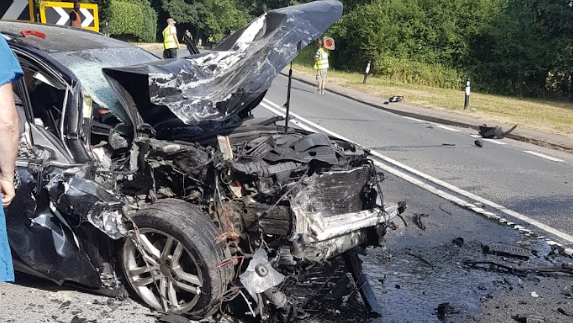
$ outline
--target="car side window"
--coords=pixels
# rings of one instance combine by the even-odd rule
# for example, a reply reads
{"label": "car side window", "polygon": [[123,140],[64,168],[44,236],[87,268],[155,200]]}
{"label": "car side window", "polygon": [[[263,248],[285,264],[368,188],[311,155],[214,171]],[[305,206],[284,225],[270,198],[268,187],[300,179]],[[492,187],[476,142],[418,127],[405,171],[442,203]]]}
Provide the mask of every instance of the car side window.
{"label": "car side window", "polygon": [[30,86],[35,86],[34,82],[33,73],[29,68],[23,67],[24,73],[24,77],[16,82],[14,88],[14,97],[19,116],[19,128],[21,132],[19,145],[18,160],[23,161],[37,160],[54,161],[67,164],[72,160],[66,152],[65,148],[59,140],[58,133],[57,121],[45,118],[52,116],[54,112],[48,113],[44,113],[43,118],[36,115],[38,106],[34,106],[33,102],[32,95],[38,95],[38,92],[30,93]]}

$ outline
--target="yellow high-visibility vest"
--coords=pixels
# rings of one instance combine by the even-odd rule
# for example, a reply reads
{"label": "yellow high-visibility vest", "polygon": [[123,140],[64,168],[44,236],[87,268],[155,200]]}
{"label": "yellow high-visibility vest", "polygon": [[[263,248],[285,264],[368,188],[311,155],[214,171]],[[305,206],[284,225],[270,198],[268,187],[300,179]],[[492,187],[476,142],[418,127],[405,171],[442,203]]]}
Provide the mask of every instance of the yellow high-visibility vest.
{"label": "yellow high-visibility vest", "polygon": [[176,31],[175,26],[169,25],[163,30],[164,48],[165,49],[169,49],[178,47],[173,34],[177,32]]}
{"label": "yellow high-visibility vest", "polygon": [[317,69],[325,69],[329,68],[328,55],[328,51],[322,48],[319,48],[317,52],[318,56],[317,60],[315,62],[314,68]]}

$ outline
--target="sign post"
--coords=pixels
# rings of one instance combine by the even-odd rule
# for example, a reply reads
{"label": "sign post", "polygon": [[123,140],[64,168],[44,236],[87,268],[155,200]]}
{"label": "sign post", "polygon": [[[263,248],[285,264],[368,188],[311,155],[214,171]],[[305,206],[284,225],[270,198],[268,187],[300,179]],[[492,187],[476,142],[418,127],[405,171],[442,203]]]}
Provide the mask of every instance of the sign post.
{"label": "sign post", "polygon": [[[41,2],[40,11],[41,22],[43,23],[68,26],[70,25],[69,16],[70,13],[73,8],[73,3],[69,2]],[[81,24],[82,28],[94,31],[99,32],[99,27],[98,6],[95,4],[80,3]]]}
{"label": "sign post", "polygon": [[12,20],[29,21],[33,21],[34,16],[33,7],[34,9],[33,0],[2,0],[0,3],[0,20]]}

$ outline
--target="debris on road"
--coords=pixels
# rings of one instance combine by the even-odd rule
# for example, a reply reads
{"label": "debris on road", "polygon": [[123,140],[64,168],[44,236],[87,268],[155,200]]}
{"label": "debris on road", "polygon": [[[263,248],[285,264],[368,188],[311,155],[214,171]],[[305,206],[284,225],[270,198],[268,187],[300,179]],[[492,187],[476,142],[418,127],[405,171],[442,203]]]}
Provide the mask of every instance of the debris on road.
{"label": "debris on road", "polygon": [[168,313],[170,314],[165,314],[157,318],[158,322],[169,323],[187,323],[191,322],[186,318],[180,315],[179,315],[172,313]]}
{"label": "debris on road", "polygon": [[483,138],[494,139],[502,139],[508,135],[514,130],[516,129],[517,125],[513,126],[509,131],[503,132],[503,130],[501,126],[488,127],[485,123],[484,125],[479,126],[479,133]]}
{"label": "debris on road", "polygon": [[565,315],[566,316],[573,317],[573,312],[567,311],[562,308],[558,308],[557,311],[561,314]]}
{"label": "debris on road", "polygon": [[511,274],[524,277],[531,273],[543,276],[548,276],[554,274],[562,274],[566,275],[573,276],[573,267],[564,264],[559,266],[535,267],[523,267],[519,268],[491,261],[471,261],[467,260],[463,262],[463,265],[467,267],[489,271],[493,271],[503,273]]}
{"label": "debris on road", "polygon": [[385,101],[384,104],[393,103],[399,102],[403,100],[405,98],[402,96],[393,96],[389,98],[388,101]]}
{"label": "debris on road", "polygon": [[437,310],[437,314],[438,319],[443,320],[448,316],[446,315],[459,313],[459,311],[455,311],[455,309],[449,304],[451,303],[441,303],[443,304],[439,304]]}
{"label": "debris on road", "polygon": [[492,244],[483,245],[483,252],[485,253],[492,254],[500,256],[506,256],[518,258],[525,260],[529,260],[529,250],[515,246],[499,244],[495,243],[490,243]]}
{"label": "debris on road", "polygon": [[458,237],[454,239],[453,238],[452,243],[458,246],[462,246],[464,243],[464,239],[462,237]]}
{"label": "debris on road", "polygon": [[442,146],[457,146],[455,144],[447,143],[442,143]]}
{"label": "debris on road", "polygon": [[422,222],[421,218],[424,217],[430,217],[428,216],[430,215],[421,213],[423,214],[414,213],[413,218],[413,222],[422,230],[426,230],[426,227]]}
{"label": "debris on road", "polygon": [[475,146],[482,148],[483,146],[483,141],[481,140],[475,140],[474,142]]}
{"label": "debris on road", "polygon": [[536,293],[538,292],[533,291],[532,293],[531,291],[531,295],[533,298],[537,298],[540,296]]}
{"label": "debris on road", "polygon": [[512,318],[516,321],[520,323],[545,323],[546,321],[545,317],[535,314],[516,314],[518,315],[513,315]]}

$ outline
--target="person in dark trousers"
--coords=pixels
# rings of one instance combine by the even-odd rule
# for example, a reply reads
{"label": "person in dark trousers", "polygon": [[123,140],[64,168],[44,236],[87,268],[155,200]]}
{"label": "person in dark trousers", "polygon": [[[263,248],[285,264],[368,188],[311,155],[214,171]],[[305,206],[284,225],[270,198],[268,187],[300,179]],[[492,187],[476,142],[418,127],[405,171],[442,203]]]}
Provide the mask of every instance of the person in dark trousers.
{"label": "person in dark trousers", "polygon": [[177,58],[177,52],[180,47],[177,36],[177,31],[175,26],[176,22],[171,18],[167,18],[167,27],[163,31],[163,35],[164,51],[163,58]]}
{"label": "person in dark trousers", "polygon": [[[15,56],[9,47],[4,37],[0,37],[0,62],[2,62],[2,68],[0,68],[0,190],[3,207],[0,210],[0,282],[14,282],[14,273],[10,248],[8,242],[5,213],[4,208],[9,206],[15,196],[14,180],[15,170],[15,165],[18,149],[18,139],[19,141],[18,126],[19,120],[17,111],[15,106],[13,88],[12,83],[22,76],[23,72]],[[1,305],[0,307],[0,322],[1,320]]]}
{"label": "person in dark trousers", "polygon": [[81,24],[80,5],[79,1],[74,1],[73,4],[73,8],[69,14],[70,26],[80,28],[82,28]]}

